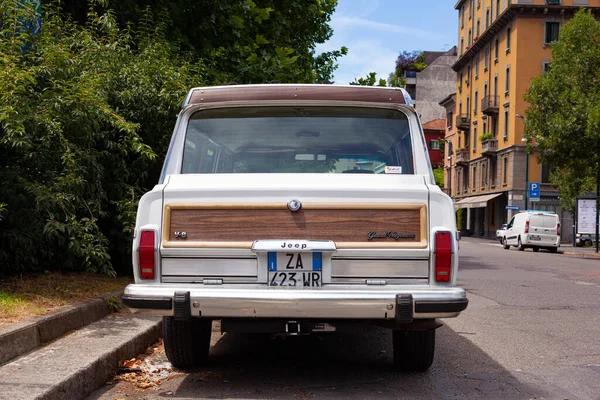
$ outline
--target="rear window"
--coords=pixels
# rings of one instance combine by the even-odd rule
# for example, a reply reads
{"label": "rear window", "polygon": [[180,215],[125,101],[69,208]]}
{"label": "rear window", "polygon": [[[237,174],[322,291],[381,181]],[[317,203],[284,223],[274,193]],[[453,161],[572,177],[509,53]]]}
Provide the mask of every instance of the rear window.
{"label": "rear window", "polygon": [[182,173],[373,173],[414,174],[411,138],[407,115],[397,110],[385,109],[338,107],[251,107],[199,111],[192,116],[187,127]]}
{"label": "rear window", "polygon": [[554,215],[532,215],[530,219],[530,225],[535,227],[550,228],[555,228],[557,224],[557,217]]}

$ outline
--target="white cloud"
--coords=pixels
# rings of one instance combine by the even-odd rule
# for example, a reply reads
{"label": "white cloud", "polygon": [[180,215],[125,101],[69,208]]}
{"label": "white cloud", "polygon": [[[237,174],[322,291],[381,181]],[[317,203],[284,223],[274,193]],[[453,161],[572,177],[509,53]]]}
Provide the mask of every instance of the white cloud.
{"label": "white cloud", "polygon": [[395,63],[398,53],[393,49],[388,48],[383,45],[377,40],[357,40],[348,44],[349,51],[347,55],[339,60],[340,67],[335,74],[335,84],[347,84],[356,78],[360,77],[364,77],[370,72],[376,72],[378,78],[387,79],[388,74],[393,71],[395,67]]}
{"label": "white cloud", "polygon": [[357,17],[338,16],[334,16],[331,21],[331,25],[337,33],[337,29],[347,29],[366,28],[372,31],[381,31],[389,33],[397,33],[420,37],[423,38],[428,38],[443,39],[444,36],[432,31],[413,28],[401,25],[397,25],[374,21]]}

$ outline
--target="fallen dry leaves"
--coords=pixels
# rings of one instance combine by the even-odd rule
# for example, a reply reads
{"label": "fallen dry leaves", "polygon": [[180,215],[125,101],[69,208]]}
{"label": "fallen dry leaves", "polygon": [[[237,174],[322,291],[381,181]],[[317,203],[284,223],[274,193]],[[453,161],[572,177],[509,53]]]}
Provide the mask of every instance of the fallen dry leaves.
{"label": "fallen dry leaves", "polygon": [[156,361],[153,356],[160,353],[164,352],[164,345],[161,338],[157,343],[149,347],[146,352],[137,358],[133,358],[129,360],[125,360],[120,363],[120,368],[119,372],[113,379],[113,383],[120,382],[129,382],[141,389],[145,389],[159,385],[164,381],[182,374],[174,372],[170,363]]}

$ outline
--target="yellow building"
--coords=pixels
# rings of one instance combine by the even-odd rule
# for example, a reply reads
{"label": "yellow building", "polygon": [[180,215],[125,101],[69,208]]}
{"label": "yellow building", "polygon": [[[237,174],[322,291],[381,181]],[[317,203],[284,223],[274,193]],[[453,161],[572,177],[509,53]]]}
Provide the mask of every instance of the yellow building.
{"label": "yellow building", "polygon": [[[550,43],[557,40],[561,27],[582,6],[593,8],[596,15],[600,12],[600,0],[459,0],[454,7],[458,10],[459,37],[458,41],[459,57],[453,68],[457,73],[456,96],[442,102],[452,117],[448,122],[445,170],[448,190],[458,208],[464,208],[462,229],[478,236],[493,236],[496,229],[514,214],[513,208],[525,209],[527,197],[526,182],[539,182],[541,187],[540,201],[528,199],[527,208],[560,212],[558,205],[558,191],[550,185],[547,166],[539,164],[535,153],[527,158],[523,136],[527,104],[523,99],[532,78],[550,68]],[[569,233],[570,224],[563,224],[564,233]]]}

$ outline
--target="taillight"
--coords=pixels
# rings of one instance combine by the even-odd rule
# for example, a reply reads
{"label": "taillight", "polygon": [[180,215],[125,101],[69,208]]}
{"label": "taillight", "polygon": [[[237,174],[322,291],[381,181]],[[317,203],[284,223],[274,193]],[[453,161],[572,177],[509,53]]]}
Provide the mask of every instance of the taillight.
{"label": "taillight", "polygon": [[143,230],[141,232],[139,248],[139,259],[140,277],[143,279],[155,279],[155,232],[152,230]]}
{"label": "taillight", "polygon": [[560,234],[560,223],[557,223],[556,229],[557,233],[557,236],[560,236],[561,232]]}
{"label": "taillight", "polygon": [[526,221],[525,224],[525,228],[524,233],[527,233],[525,234],[529,233],[529,221]]}
{"label": "taillight", "polygon": [[449,282],[451,277],[452,253],[452,236],[450,232],[437,232],[435,236],[435,278],[436,282]]}

